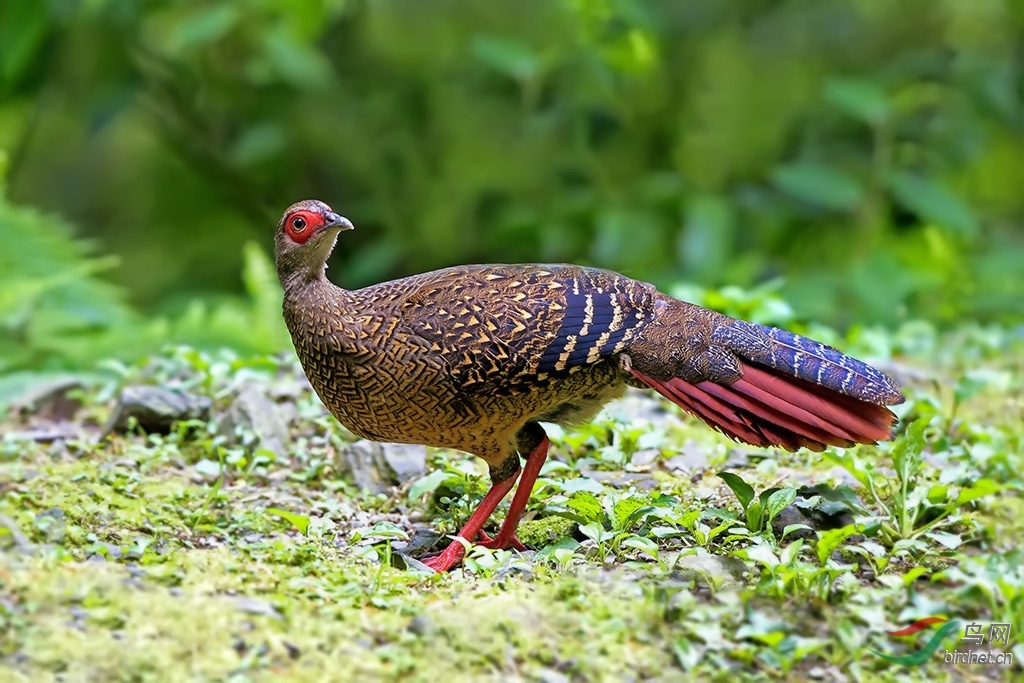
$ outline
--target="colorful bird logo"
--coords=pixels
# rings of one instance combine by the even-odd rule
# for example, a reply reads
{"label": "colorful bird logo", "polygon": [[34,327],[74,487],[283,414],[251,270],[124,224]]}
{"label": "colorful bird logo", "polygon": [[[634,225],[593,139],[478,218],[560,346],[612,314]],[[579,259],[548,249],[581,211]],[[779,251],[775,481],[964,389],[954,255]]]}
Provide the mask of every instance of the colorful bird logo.
{"label": "colorful bird logo", "polygon": [[940,617],[927,617],[916,621],[912,624],[902,629],[893,631],[886,631],[888,635],[896,637],[913,635],[932,625],[942,623],[944,624],[928,641],[924,646],[915,652],[904,656],[896,656],[888,655],[873,649],[870,651],[886,660],[894,663],[909,666],[916,666],[921,664],[934,654],[945,637],[959,626],[960,621],[956,619],[949,621]]}

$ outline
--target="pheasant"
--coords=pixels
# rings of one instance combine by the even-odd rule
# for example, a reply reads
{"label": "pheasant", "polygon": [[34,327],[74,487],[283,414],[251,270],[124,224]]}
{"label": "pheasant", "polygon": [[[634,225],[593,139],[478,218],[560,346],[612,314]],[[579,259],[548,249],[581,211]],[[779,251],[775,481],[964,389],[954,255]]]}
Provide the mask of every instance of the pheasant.
{"label": "pheasant", "polygon": [[[487,462],[492,486],[458,535],[486,547],[524,549],[515,532],[550,446],[541,422],[573,427],[591,419],[605,403],[622,395],[628,386],[653,389],[687,412],[738,442],[764,447],[821,449],[891,439],[897,416],[885,407],[903,402],[900,386],[887,375],[826,345],[783,330],[742,321],[662,294],[653,286],[607,270],[567,265],[529,264],[456,266],[349,291],[332,284],[326,277],[326,262],[341,231],[353,229],[352,223],[318,200],[305,200],[289,207],[279,222],[275,238],[276,267],[284,290],[283,315],[305,374],[325,406],[348,430],[363,438],[454,449],[474,454]],[[436,572],[446,572],[461,562],[466,548],[458,539],[423,562]],[[520,483],[501,528],[492,538],[481,529],[519,477]]]}

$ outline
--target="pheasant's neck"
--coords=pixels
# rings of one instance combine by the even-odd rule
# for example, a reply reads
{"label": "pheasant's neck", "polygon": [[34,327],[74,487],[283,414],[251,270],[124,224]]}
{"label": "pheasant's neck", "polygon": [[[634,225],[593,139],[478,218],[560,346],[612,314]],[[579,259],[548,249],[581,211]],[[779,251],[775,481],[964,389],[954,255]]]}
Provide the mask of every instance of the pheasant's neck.
{"label": "pheasant's neck", "polygon": [[278,262],[278,273],[286,298],[290,295],[300,295],[307,290],[334,285],[327,280],[326,273],[326,264],[322,263],[317,266],[308,266],[304,264],[293,264],[283,264]]}
{"label": "pheasant's neck", "polygon": [[335,286],[326,279],[326,261],[335,246],[337,233],[324,236],[314,236],[303,250],[282,249],[282,236],[278,234],[275,252],[275,263],[279,279],[285,292],[286,299],[290,294],[301,295],[306,289]]}
{"label": "pheasant's neck", "polygon": [[352,293],[333,284],[325,276],[311,280],[294,280],[285,284],[283,307],[284,319],[300,357],[305,364],[313,340],[322,339],[326,333],[344,325],[346,320],[350,320],[355,308]]}
{"label": "pheasant's neck", "polygon": [[338,307],[346,307],[349,303],[351,292],[335,285],[326,276],[325,267],[321,266],[320,272],[316,274],[300,272],[281,276],[285,302],[298,305],[305,306],[319,302],[329,302]]}

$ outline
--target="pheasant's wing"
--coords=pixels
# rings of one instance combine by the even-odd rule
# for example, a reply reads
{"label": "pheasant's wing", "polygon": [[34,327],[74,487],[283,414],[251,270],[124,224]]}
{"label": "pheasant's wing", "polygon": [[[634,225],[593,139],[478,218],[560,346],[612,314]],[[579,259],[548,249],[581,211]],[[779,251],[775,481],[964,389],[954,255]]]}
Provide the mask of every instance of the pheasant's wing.
{"label": "pheasant's wing", "polygon": [[419,276],[417,286],[403,297],[398,311],[403,329],[429,343],[431,352],[446,359],[454,384],[464,393],[518,393],[532,390],[581,367],[612,357],[622,351],[654,314],[655,287],[609,271],[561,265],[461,266]]}

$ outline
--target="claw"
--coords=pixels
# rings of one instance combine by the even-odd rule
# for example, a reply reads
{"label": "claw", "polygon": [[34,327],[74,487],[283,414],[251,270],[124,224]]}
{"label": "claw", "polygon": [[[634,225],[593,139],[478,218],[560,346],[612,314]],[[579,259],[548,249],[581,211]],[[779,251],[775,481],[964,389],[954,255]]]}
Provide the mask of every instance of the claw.
{"label": "claw", "polygon": [[455,540],[443,551],[427,558],[421,558],[420,562],[438,573],[444,573],[449,571],[459,564],[465,555],[466,550],[464,545],[459,540]]}
{"label": "claw", "polygon": [[475,544],[491,549],[514,549],[521,552],[526,550],[525,546],[517,537],[514,533],[507,537],[503,537],[500,531],[494,538],[482,531],[478,533],[480,540]]}

